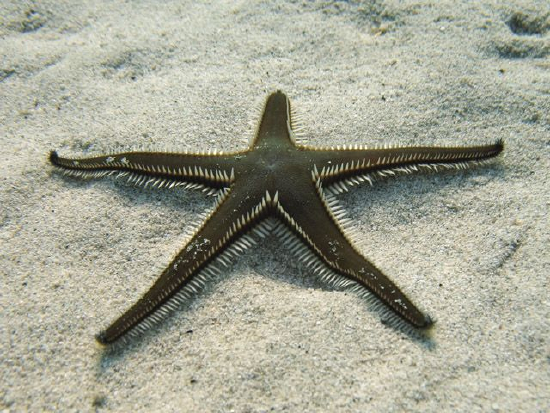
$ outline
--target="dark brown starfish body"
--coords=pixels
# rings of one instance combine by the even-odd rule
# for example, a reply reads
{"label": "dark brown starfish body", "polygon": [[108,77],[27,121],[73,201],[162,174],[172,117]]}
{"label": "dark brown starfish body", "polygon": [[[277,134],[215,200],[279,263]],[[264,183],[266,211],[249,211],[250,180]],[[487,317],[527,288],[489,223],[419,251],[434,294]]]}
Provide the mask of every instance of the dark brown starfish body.
{"label": "dark brown starfish body", "polygon": [[347,190],[347,186],[398,173],[408,173],[423,168],[462,168],[497,155],[504,149],[501,141],[486,146],[464,147],[422,147],[367,149],[360,147],[319,149],[297,144],[294,131],[289,99],[279,90],[268,97],[258,129],[250,148],[242,152],[227,154],[197,154],[128,152],[83,159],[61,158],[53,151],[49,157],[53,164],[76,176],[98,176],[114,173],[126,174],[132,182],[162,186],[197,187],[219,192],[216,208],[205,220],[147,293],[125,313],[96,338],[105,344],[146,329],[200,288],[207,277],[218,271],[216,264],[226,264],[227,260],[254,242],[253,233],[262,237],[272,230],[282,236],[299,256],[323,278],[337,286],[375,295],[407,324],[419,328],[429,327],[432,323],[391,281],[356,249],[349,234],[349,221],[342,219],[343,213],[336,205],[335,194]]}

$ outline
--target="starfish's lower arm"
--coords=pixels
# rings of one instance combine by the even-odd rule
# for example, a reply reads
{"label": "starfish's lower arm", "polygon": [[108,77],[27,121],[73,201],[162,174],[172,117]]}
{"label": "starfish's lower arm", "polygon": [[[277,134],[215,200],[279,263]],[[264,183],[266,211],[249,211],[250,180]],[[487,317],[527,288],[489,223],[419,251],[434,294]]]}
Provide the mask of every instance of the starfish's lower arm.
{"label": "starfish's lower arm", "polygon": [[422,313],[393,282],[371,263],[352,245],[351,241],[343,232],[336,218],[325,201],[319,180],[316,184],[317,192],[312,182],[308,189],[304,183],[298,191],[302,200],[302,207],[291,206],[292,215],[287,213],[284,206],[285,199],[281,200],[279,207],[279,214],[285,222],[302,240],[310,249],[332,272],[321,271],[323,276],[337,285],[342,285],[350,287],[353,283],[342,280],[342,277],[357,284],[351,288],[366,293],[365,288],[376,296],[402,318],[416,327],[421,328],[429,327],[432,323],[430,318]]}
{"label": "starfish's lower arm", "polygon": [[96,337],[103,344],[111,343],[122,337],[148,328],[184,300],[204,286],[205,279],[218,272],[217,263],[224,265],[233,253],[249,245],[252,239],[246,238],[246,233],[264,217],[271,206],[271,199],[269,195],[243,198],[240,193],[228,192],[228,195],[220,197],[217,207],[164,271],[149,291],[127,311]]}

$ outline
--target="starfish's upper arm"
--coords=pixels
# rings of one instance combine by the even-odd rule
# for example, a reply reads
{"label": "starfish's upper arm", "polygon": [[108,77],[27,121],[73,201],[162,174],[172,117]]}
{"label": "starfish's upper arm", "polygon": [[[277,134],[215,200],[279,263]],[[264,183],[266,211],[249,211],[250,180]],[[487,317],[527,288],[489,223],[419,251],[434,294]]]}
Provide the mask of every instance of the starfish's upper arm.
{"label": "starfish's upper arm", "polygon": [[215,189],[225,187],[233,180],[232,171],[235,155],[211,154],[197,154],[158,152],[127,152],[84,158],[70,158],[60,157],[56,151],[52,151],[49,158],[51,163],[72,175],[81,176],[102,176],[107,174],[118,173],[122,175],[127,175],[130,181],[145,185],[150,184],[158,186],[178,186],[211,188]]}
{"label": "starfish's upper arm", "polygon": [[476,163],[496,156],[503,151],[503,141],[498,141],[493,144],[480,146],[464,147],[410,147],[371,149],[365,149],[360,147],[338,148],[331,150],[319,150],[313,152],[313,157],[319,176],[326,185],[337,184],[342,180],[352,184],[364,181],[370,181],[377,176],[384,176],[399,173],[410,173],[420,169],[455,168],[463,168]]}

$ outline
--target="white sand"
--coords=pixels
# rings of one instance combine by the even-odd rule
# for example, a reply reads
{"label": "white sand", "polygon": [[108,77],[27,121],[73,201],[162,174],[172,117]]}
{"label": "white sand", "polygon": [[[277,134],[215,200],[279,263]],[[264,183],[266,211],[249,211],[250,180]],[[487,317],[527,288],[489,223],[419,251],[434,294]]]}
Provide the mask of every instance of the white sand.
{"label": "white sand", "polygon": [[[428,1],[325,2],[227,1],[200,6],[175,2],[104,2],[97,0],[74,6],[62,1],[42,1],[33,6],[3,0],[0,7],[1,272],[1,409],[8,411],[213,411],[217,412],[312,411],[521,411],[540,412],[550,410],[549,280],[550,131],[550,9],[547,1],[478,2]],[[359,188],[340,198],[365,238],[362,251],[438,321],[431,347],[384,326],[359,297],[322,287],[302,265],[294,262],[275,237],[242,257],[202,295],[153,330],[119,351],[105,353],[92,336],[123,312],[145,292],[184,241],[183,233],[213,201],[193,191],[139,189],[115,180],[79,181],[53,173],[46,156],[51,149],[81,153],[126,146],[232,150],[246,148],[264,98],[278,87],[287,93],[303,117],[307,135],[313,145],[400,143],[422,145],[506,141],[505,155],[487,167],[461,172],[409,176]]]}

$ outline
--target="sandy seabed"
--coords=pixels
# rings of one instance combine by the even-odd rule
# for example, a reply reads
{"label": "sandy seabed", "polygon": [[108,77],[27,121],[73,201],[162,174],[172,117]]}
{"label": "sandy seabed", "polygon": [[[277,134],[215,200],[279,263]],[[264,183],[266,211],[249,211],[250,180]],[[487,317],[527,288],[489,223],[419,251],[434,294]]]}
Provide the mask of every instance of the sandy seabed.
{"label": "sandy seabed", "polygon": [[[549,208],[550,204],[550,7],[547,1],[337,1],[112,2],[4,1],[0,5],[1,273],[1,371],[0,410],[30,411],[395,412],[403,411],[542,412],[550,410]],[[465,171],[411,175],[360,187],[339,197],[364,238],[360,250],[437,320],[431,341],[417,340],[385,326],[359,296],[325,287],[273,237],[247,252],[184,308],[128,345],[108,351],[95,344],[94,335],[139,299],[186,240],[184,234],[214,202],[199,192],[135,187],[113,178],[83,181],[55,173],[46,158],[50,150],[86,154],[127,147],[236,150],[247,148],[264,98],[275,89],[285,90],[301,115],[310,145],[446,145],[506,141],[505,153],[490,165]]]}

